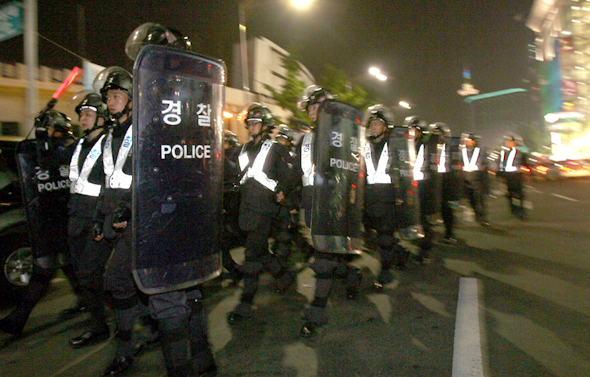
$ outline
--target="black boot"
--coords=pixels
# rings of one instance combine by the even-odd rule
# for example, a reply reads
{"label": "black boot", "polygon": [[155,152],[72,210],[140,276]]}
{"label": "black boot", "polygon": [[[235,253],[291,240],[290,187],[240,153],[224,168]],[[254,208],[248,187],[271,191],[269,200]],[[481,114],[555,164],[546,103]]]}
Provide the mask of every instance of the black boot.
{"label": "black boot", "polygon": [[204,307],[202,303],[202,299],[199,294],[199,298],[194,298],[190,299],[189,304],[191,311],[189,319],[189,327],[190,331],[189,335],[191,354],[191,361],[193,369],[200,376],[214,376],[218,370],[208,341],[207,330],[207,319]]}
{"label": "black boot", "polygon": [[10,334],[18,338],[22,337],[25,324],[14,320],[9,317],[6,317],[0,320],[0,331],[5,333]]}
{"label": "black boot", "polygon": [[175,317],[160,319],[159,322],[161,335],[160,340],[168,376],[179,377],[192,376],[192,366],[190,358],[189,325],[189,314],[185,314]]}

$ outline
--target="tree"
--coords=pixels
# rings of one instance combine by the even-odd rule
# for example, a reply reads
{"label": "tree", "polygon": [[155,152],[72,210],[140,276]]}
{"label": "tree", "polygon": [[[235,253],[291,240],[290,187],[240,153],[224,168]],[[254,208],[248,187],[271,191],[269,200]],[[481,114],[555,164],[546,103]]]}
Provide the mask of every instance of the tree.
{"label": "tree", "polygon": [[299,80],[297,76],[301,69],[298,61],[295,56],[293,54],[282,57],[282,65],[287,71],[285,83],[282,88],[282,92],[275,91],[272,87],[265,85],[266,89],[270,91],[273,97],[281,107],[292,112],[294,116],[288,121],[301,120],[309,124],[310,122],[307,114],[297,109],[297,102],[300,95],[306,87],[303,81]]}
{"label": "tree", "polygon": [[[327,65],[324,74],[319,82],[319,85],[336,95],[338,100],[349,104],[364,111],[368,106],[383,102],[371,94],[361,86],[353,83],[352,81],[344,71],[331,65]],[[282,58],[282,66],[287,70],[286,79],[281,92],[276,91],[271,87],[265,84],[265,88],[271,92],[273,97],[281,107],[292,112],[295,115],[288,121],[300,120],[309,124],[311,123],[306,113],[297,109],[297,102],[301,93],[305,88],[305,84],[297,78],[298,74],[301,70],[300,65],[297,59],[297,54],[293,53]]]}
{"label": "tree", "polygon": [[372,95],[365,89],[361,86],[353,83],[352,81],[344,71],[331,65],[326,65],[325,72],[320,81],[320,85],[334,94],[338,96],[338,100],[349,104],[362,110],[374,104],[383,102]]}

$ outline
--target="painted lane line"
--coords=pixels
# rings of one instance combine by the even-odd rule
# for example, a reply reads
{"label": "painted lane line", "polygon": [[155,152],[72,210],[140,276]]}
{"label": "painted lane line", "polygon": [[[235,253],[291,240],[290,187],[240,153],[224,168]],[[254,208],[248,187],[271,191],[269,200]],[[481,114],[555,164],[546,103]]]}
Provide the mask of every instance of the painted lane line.
{"label": "painted lane line", "polygon": [[579,200],[571,198],[557,194],[553,193],[551,193],[551,195],[565,200],[576,202],[580,201]]}
{"label": "painted lane line", "polygon": [[460,280],[458,304],[457,309],[455,330],[453,360],[452,373],[452,377],[484,377],[481,344],[478,296],[478,283],[476,278],[461,278]]}

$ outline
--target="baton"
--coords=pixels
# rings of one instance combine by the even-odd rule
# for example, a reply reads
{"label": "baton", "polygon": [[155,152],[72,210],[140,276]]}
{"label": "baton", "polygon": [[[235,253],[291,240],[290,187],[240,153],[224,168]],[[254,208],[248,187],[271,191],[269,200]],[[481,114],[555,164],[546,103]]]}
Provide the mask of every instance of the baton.
{"label": "baton", "polygon": [[74,67],[60,86],[57,90],[52,96],[52,98],[45,107],[39,114],[35,119],[36,123],[39,122],[45,113],[53,108],[57,102],[57,101],[62,95],[77,79],[82,73],[82,70],[78,67]]}

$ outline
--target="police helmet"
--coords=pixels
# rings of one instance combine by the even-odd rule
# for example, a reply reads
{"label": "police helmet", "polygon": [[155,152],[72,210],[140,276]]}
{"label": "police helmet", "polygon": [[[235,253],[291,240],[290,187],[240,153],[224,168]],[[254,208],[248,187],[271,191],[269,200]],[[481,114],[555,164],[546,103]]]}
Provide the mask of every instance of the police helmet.
{"label": "police helmet", "polygon": [[93,83],[93,87],[96,92],[100,92],[103,102],[106,103],[106,95],[108,90],[113,89],[121,90],[127,93],[130,101],[132,99],[133,85],[133,79],[131,74],[123,68],[114,66],[113,67],[109,67],[100,72],[96,77]]}
{"label": "police helmet", "polygon": [[68,107],[80,115],[82,109],[90,109],[96,112],[97,116],[103,118],[108,119],[108,112],[106,106],[102,101],[101,95],[91,90],[85,90],[77,93],[72,96],[68,101]]}
{"label": "police helmet", "polygon": [[337,97],[328,91],[316,85],[311,85],[304,89],[297,102],[297,108],[302,111],[307,111],[310,105],[312,105],[316,103],[320,103],[328,99],[334,99]]}
{"label": "police helmet", "polygon": [[383,122],[388,128],[393,128],[394,116],[391,110],[383,105],[379,104],[371,106],[367,109],[365,113],[366,124],[367,128],[372,120],[379,120]]}
{"label": "police helmet", "polygon": [[150,23],[149,22],[141,25],[134,30],[128,38],[125,47],[125,52],[131,60],[135,60],[142,47],[146,45],[158,45],[176,48],[183,50],[192,51],[192,44],[189,39],[177,30],[154,23]]}
{"label": "police helmet", "polygon": [[44,124],[48,127],[53,127],[56,132],[60,132],[65,135],[72,136],[71,125],[71,119],[66,115],[53,109],[46,112],[43,116],[44,120]]}
{"label": "police helmet", "polygon": [[267,107],[260,104],[260,103],[255,102],[247,105],[242,112],[243,116],[243,121],[248,129],[248,120],[257,120],[262,122],[263,129],[271,130],[275,127],[274,119],[273,115]]}
{"label": "police helmet", "polygon": [[449,127],[448,127],[446,123],[439,122],[435,122],[435,123],[430,124],[429,129],[430,133],[433,134],[438,133],[448,138],[452,137],[451,136],[451,131]]}
{"label": "police helmet", "polygon": [[306,123],[300,120],[293,120],[291,123],[291,127],[296,130],[303,132],[307,132],[311,127]]}
{"label": "police helmet", "polygon": [[285,124],[282,124],[278,126],[278,133],[276,134],[276,138],[284,138],[288,140],[288,142],[292,143],[293,141],[293,133],[290,127]]}
{"label": "police helmet", "polygon": [[224,142],[226,142],[228,143],[230,147],[234,148],[239,146],[239,142],[238,138],[236,134],[229,130],[225,130],[224,133]]}
{"label": "police helmet", "polygon": [[426,131],[424,127],[424,122],[417,116],[409,116],[404,119],[403,126],[410,127],[418,128],[421,131]]}
{"label": "police helmet", "polygon": [[521,137],[517,135],[507,135],[505,136],[504,137],[505,141],[513,141],[517,143],[517,145],[522,145],[523,143],[523,141]]}
{"label": "police helmet", "polygon": [[475,141],[476,143],[480,141],[481,137],[478,135],[472,132],[466,132],[461,135],[461,139],[462,141],[471,140]]}

